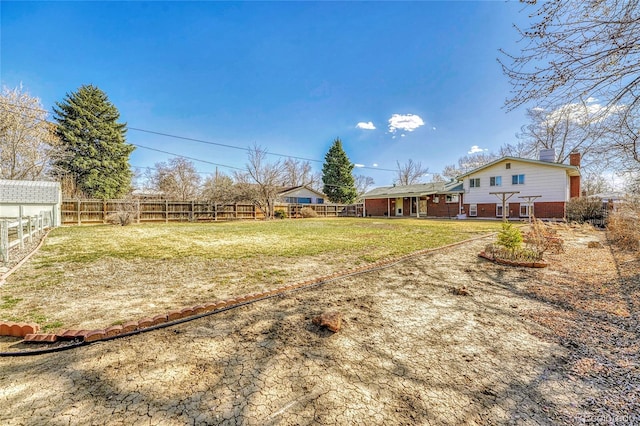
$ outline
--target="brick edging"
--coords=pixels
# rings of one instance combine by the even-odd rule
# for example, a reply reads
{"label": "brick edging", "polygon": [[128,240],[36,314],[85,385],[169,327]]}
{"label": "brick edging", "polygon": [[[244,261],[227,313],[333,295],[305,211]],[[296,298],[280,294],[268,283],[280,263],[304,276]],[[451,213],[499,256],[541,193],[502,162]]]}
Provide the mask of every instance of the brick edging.
{"label": "brick edging", "polygon": [[103,329],[85,330],[75,330],[69,329],[59,333],[38,334],[38,325],[32,324],[35,328],[33,332],[22,334],[25,343],[54,343],[60,341],[72,341],[88,343],[113,339],[165,327],[200,318],[293,291],[315,286],[342,278],[389,267],[414,257],[443,250],[490,237],[496,234],[492,233],[439,247],[424,249],[394,258],[386,258],[370,264],[344,270],[331,274],[303,281],[256,293],[251,293],[232,298],[171,311],[151,317],[146,317],[136,321],[130,321],[120,325],[111,326]]}

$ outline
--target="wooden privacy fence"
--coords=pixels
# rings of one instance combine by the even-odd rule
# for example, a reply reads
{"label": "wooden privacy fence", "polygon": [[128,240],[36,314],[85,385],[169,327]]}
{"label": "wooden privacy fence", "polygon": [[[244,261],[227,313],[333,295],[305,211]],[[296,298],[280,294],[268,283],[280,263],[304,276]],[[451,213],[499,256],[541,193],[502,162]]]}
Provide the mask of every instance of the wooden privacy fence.
{"label": "wooden privacy fence", "polygon": [[[132,213],[136,222],[214,221],[223,220],[239,220],[243,219],[256,220],[265,218],[264,212],[259,209],[256,205],[248,203],[240,203],[221,205],[210,202],[195,201],[139,200],[63,200],[61,211],[63,225],[104,223],[108,221],[109,216],[124,211]],[[275,206],[275,210],[283,210],[287,213],[287,217],[301,217],[300,210],[305,207],[313,209],[319,217],[357,216],[362,214],[362,205],[322,204],[283,204]]]}
{"label": "wooden privacy fence", "polygon": [[25,239],[32,243],[34,236],[42,233],[46,229],[52,226],[53,220],[51,211],[44,211],[36,216],[32,216],[0,219],[0,259],[3,264],[7,264],[9,260],[9,250],[14,247],[18,246],[24,248]]}

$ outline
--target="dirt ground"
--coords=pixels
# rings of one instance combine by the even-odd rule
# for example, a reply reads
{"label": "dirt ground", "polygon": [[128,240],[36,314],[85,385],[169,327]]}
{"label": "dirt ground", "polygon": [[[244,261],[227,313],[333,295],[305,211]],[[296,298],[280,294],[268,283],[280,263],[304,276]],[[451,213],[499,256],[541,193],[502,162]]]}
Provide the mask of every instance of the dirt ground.
{"label": "dirt ground", "polygon": [[[499,266],[476,256],[488,239],[408,259],[393,266],[270,299],[169,328],[52,354],[0,359],[0,423],[13,425],[70,424],[247,424],[251,425],[348,424],[478,424],[636,424],[640,422],[640,335],[640,260],[635,256],[610,250],[603,231],[581,228],[561,230],[566,252],[548,256],[549,267],[541,270]],[[343,329],[335,334],[312,325],[312,317],[330,309],[343,313]],[[451,290],[465,285],[472,295],[456,296]],[[6,337],[3,346],[16,344]]]}

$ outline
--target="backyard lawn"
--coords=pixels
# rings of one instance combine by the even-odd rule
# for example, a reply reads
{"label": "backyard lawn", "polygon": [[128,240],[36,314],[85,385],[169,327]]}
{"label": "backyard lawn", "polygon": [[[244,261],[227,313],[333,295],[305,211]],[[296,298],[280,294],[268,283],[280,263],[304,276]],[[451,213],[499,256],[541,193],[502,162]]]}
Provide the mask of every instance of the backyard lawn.
{"label": "backyard lawn", "polygon": [[421,249],[437,247],[497,231],[501,223],[489,221],[441,221],[406,219],[388,219],[341,218],[337,219],[319,219],[169,224],[146,224],[123,227],[105,225],[101,226],[65,227],[54,229],[39,252],[8,279],[0,289],[0,319],[19,322],[37,322],[47,331],[58,331],[65,328],[100,328],[184,307],[262,290],[413,252]]}

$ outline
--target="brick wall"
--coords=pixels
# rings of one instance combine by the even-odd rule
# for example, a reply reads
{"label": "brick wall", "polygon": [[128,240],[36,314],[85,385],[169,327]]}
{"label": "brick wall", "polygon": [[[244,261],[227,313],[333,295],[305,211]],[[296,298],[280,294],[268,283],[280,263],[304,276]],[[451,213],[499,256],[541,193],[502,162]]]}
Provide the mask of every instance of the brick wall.
{"label": "brick wall", "polygon": [[434,202],[434,196],[428,196],[427,207],[427,215],[435,217],[455,217],[459,212],[459,206],[458,202],[450,203],[446,203],[446,195],[438,195],[438,203]]}
{"label": "brick wall", "polygon": [[[538,202],[534,204],[534,213],[537,218],[545,219],[549,219],[553,218],[560,219],[564,218],[565,214],[565,202]],[[488,203],[486,204],[478,204],[477,218],[496,218],[496,207],[497,203]],[[520,203],[509,203],[509,217],[513,219],[519,218],[520,208]],[[469,217],[469,204],[464,204],[465,214]]]}
{"label": "brick wall", "polygon": [[535,202],[534,205],[534,213],[537,218],[556,218],[561,219],[565,217],[565,202]]}
{"label": "brick wall", "polygon": [[386,198],[384,199],[369,199],[365,200],[365,211],[367,216],[387,216],[388,206],[390,205],[391,212],[391,216],[395,216],[395,203],[388,203]]}

